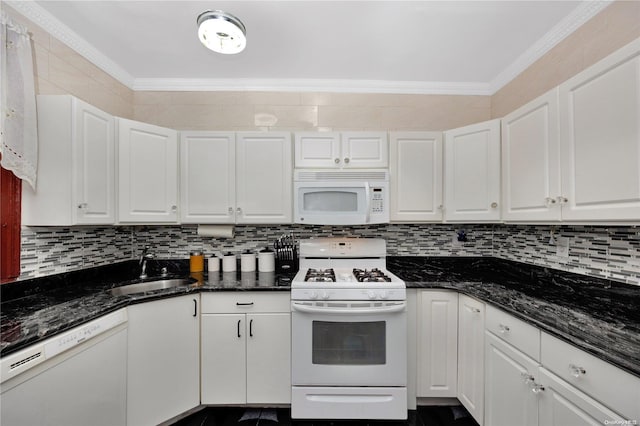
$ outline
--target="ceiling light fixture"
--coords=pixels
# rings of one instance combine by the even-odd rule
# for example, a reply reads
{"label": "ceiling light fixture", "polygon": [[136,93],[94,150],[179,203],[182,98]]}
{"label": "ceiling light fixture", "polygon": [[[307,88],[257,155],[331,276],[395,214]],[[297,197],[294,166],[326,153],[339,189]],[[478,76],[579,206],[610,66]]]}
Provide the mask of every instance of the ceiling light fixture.
{"label": "ceiling light fixture", "polygon": [[236,17],[228,13],[217,10],[207,10],[199,15],[197,19],[198,31],[198,36],[200,40],[207,48],[219,53],[228,54],[235,54],[241,52],[246,47],[246,30],[244,24]]}

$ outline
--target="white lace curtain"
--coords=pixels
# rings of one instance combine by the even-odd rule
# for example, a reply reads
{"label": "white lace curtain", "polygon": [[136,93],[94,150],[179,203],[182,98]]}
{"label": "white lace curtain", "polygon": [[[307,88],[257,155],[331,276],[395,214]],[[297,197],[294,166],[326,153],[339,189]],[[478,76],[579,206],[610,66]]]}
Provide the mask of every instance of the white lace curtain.
{"label": "white lace curtain", "polygon": [[1,109],[0,126],[0,140],[1,166],[11,171],[19,178],[28,182],[35,191],[36,183],[37,159],[37,123],[35,90],[31,42],[27,28],[13,21],[6,13],[2,10],[0,33],[1,38],[0,49],[0,81],[1,85],[0,104]]}

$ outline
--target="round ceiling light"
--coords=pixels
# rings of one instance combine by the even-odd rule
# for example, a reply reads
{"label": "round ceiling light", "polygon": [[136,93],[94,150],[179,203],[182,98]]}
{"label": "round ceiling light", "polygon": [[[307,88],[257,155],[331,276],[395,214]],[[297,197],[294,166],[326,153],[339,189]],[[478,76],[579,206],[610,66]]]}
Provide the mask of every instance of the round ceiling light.
{"label": "round ceiling light", "polygon": [[198,31],[198,36],[201,42],[208,48],[216,52],[226,54],[235,54],[241,52],[246,47],[246,30],[244,24],[236,17],[228,13],[217,10],[214,11],[208,10],[199,15],[197,19]]}

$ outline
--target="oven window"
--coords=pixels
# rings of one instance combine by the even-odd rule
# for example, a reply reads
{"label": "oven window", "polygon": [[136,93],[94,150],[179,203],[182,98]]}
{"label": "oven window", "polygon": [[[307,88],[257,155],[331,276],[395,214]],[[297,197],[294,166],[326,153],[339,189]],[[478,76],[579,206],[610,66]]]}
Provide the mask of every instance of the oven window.
{"label": "oven window", "polygon": [[312,363],[327,365],[382,365],[386,363],[386,344],[385,321],[365,322],[342,322],[312,321]]}
{"label": "oven window", "polygon": [[311,212],[358,212],[358,196],[357,192],[341,191],[314,191],[310,192],[304,193],[303,200],[304,211]]}

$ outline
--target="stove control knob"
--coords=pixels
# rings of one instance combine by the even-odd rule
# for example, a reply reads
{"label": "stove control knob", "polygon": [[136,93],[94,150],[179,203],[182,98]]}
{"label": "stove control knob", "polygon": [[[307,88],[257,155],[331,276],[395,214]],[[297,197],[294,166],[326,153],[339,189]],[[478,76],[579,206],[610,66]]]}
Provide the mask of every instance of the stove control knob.
{"label": "stove control knob", "polygon": [[370,291],[367,292],[367,295],[369,299],[374,300],[376,299],[376,294],[375,292],[370,290]]}
{"label": "stove control knob", "polygon": [[321,296],[323,300],[324,299],[326,300],[329,299],[330,296],[328,292],[323,292]]}
{"label": "stove control knob", "polygon": [[382,290],[379,296],[380,298],[381,299],[383,300],[388,299],[389,295],[388,295],[387,291],[383,290],[383,292]]}
{"label": "stove control knob", "polygon": [[313,291],[309,294],[310,299],[314,300],[318,298],[318,296],[317,292]]}

